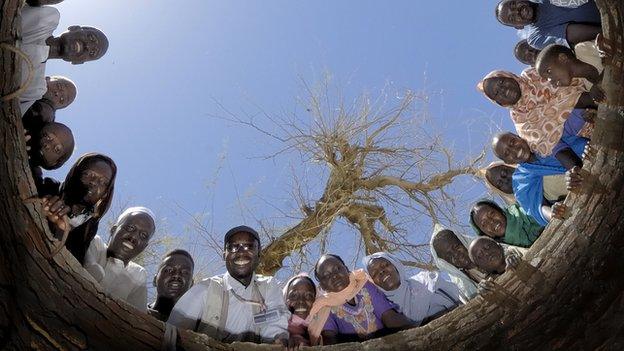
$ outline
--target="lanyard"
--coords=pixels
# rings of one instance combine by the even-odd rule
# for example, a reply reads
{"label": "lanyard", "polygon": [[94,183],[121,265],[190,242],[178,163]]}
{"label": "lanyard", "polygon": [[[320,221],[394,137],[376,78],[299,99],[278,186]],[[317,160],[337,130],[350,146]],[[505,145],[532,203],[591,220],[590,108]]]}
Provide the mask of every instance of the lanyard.
{"label": "lanyard", "polygon": [[254,289],[254,292],[257,292],[257,294],[260,298],[260,301],[255,301],[257,300],[243,298],[232,289],[230,290],[232,294],[235,298],[241,302],[250,304],[256,306],[260,307],[261,311],[266,311],[267,307],[264,298],[260,292],[255,280],[254,279],[252,289]]}

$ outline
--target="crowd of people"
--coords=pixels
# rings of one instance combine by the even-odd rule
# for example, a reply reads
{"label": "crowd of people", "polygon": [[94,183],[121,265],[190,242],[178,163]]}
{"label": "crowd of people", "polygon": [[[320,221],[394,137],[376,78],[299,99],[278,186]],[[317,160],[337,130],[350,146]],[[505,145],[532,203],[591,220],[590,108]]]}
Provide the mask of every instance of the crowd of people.
{"label": "crowd of people", "polygon": [[75,100],[78,87],[67,77],[44,75],[47,59],[61,59],[76,65],[103,57],[109,46],[104,32],[89,26],[72,26],[58,36],[53,34],[59,24],[60,12],[50,5],[63,0],[29,0],[22,10],[22,36],[18,46],[30,59],[21,65],[22,86],[26,87],[20,98],[27,153],[35,182],[51,231],[107,294],[174,326],[200,332],[222,341],[250,341],[260,343],[277,343],[290,347],[358,341],[425,324],[476,297],[480,286],[518,265],[526,249],[532,246],[551,219],[565,217],[566,209],[561,200],[582,184],[583,151],[591,136],[597,105],[605,99],[601,86],[603,62],[613,55],[611,46],[601,35],[600,15],[593,0],[502,0],[494,11],[499,23],[517,28],[522,39],[512,50],[518,60],[529,66],[519,74],[502,70],[489,72],[477,86],[490,101],[509,109],[516,131],[493,135],[492,150],[500,160],[483,169],[483,179],[491,193],[504,201],[503,205],[487,199],[477,201],[470,210],[469,222],[477,235],[468,237],[436,224],[430,242],[432,259],[440,272],[447,272],[450,282],[438,272],[423,271],[411,277],[400,259],[386,251],[363,257],[362,269],[350,270],[339,255],[324,253],[314,267],[313,277],[305,273],[295,275],[282,286],[272,277],[256,274],[262,243],[255,229],[245,226],[234,227],[224,235],[223,251],[226,273],[197,282],[193,282],[194,260],[187,250],[177,249],[164,255],[153,281],[157,294],[155,301],[147,303],[147,271],[133,260],[145,250],[156,230],[156,217],[147,207],[126,208],[111,228],[108,243],[98,233],[99,222],[109,209],[113,196],[117,170],[114,160],[101,153],[86,153],[74,163],[63,182],[44,176],[42,171],[60,168],[72,155],[75,140],[70,127],[56,121],[56,113]]}

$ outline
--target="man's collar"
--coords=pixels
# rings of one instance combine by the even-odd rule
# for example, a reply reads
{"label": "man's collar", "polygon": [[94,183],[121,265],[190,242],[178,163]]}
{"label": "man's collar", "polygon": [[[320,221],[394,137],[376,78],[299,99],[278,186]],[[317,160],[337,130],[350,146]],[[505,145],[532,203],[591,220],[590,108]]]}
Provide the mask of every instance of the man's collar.
{"label": "man's collar", "polygon": [[237,290],[235,291],[245,290],[251,286],[256,280],[257,277],[255,273],[252,273],[252,280],[251,280],[249,285],[246,287],[237,280],[230,275],[229,272],[226,272],[223,277],[224,283],[224,287],[228,290]]}

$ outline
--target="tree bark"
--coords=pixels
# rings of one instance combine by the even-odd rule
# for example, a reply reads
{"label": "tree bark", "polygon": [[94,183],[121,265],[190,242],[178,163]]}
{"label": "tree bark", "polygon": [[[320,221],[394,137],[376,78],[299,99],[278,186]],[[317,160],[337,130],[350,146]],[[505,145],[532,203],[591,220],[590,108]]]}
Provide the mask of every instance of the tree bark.
{"label": "tree bark", "polygon": [[[496,280],[497,289],[490,295],[477,297],[465,306],[425,326],[367,342],[327,346],[333,350],[400,350],[449,349],[453,350],[532,349],[624,349],[624,277],[621,273],[624,257],[621,252],[624,247],[624,104],[624,57],[620,54],[606,67],[604,88],[609,103],[601,105],[592,141],[593,153],[585,162],[586,180],[578,194],[569,195],[565,203],[570,208],[570,217],[563,221],[554,220],[530,250],[516,271],[506,273]],[[105,296],[73,257],[65,250],[50,258],[55,242],[48,229],[39,204],[22,201],[35,193],[28,167],[17,99],[12,99],[1,104],[0,141],[3,150],[0,162],[0,309],[0,348],[11,350],[31,349],[94,350],[159,350],[165,324],[134,310],[131,306]],[[624,51],[624,3],[620,0],[596,0],[602,12],[605,37],[619,49]],[[182,331],[180,345],[186,350],[253,350],[275,348],[268,345],[233,344],[225,345],[193,332]],[[4,0],[1,5],[0,41],[14,45],[19,29],[18,0]],[[17,89],[19,63],[14,55],[3,48],[1,52],[0,95],[5,96]]]}

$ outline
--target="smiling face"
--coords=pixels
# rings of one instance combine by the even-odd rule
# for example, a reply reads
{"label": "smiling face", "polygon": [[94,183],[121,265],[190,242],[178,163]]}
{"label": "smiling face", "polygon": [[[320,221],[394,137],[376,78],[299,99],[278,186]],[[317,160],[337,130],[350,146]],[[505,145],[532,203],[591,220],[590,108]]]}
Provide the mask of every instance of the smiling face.
{"label": "smiling face", "polygon": [[192,278],[194,266],[192,261],[188,256],[181,254],[172,254],[163,259],[158,272],[154,279],[157,290],[157,296],[164,297],[176,301],[189,289],[192,284]]}
{"label": "smiling face", "polygon": [[53,76],[51,77],[46,77],[47,86],[47,90],[43,97],[45,99],[51,102],[54,109],[61,109],[66,107],[73,102],[76,96],[76,87],[72,81],[64,77]]}
{"label": "smiling face", "polygon": [[81,64],[88,61],[97,60],[105,54],[108,48],[108,41],[105,35],[99,30],[93,27],[79,26],[70,26],[68,30],[60,35],[59,39],[59,52],[62,59],[76,64]]}
{"label": "smiling face", "polygon": [[303,319],[307,318],[316,298],[316,288],[311,280],[303,277],[293,279],[289,285],[286,297],[286,304],[290,312],[298,316]]}
{"label": "smiling face", "polygon": [[521,62],[527,65],[534,66],[536,62],[537,57],[540,52],[540,50],[534,48],[529,45],[526,39],[521,41],[515,46],[514,53],[515,57]]}
{"label": "smiling face", "polygon": [[514,168],[506,165],[498,165],[500,166],[493,167],[486,170],[485,176],[490,183],[497,189],[507,194],[513,194],[512,179],[513,174],[515,170]]}
{"label": "smiling face", "polygon": [[80,173],[79,181],[82,189],[81,194],[81,202],[87,205],[93,206],[105,196],[113,175],[113,171],[108,163],[99,159],[86,163]]}
{"label": "smiling face", "polygon": [[151,216],[143,212],[132,212],[124,217],[111,228],[112,239],[108,249],[115,257],[125,262],[129,262],[141,253],[147,247],[149,240],[155,232],[155,225]]}
{"label": "smiling face", "polygon": [[504,0],[499,3],[497,9],[497,19],[503,24],[517,28],[522,28],[527,25],[534,23],[537,17],[537,6],[533,3],[527,0]]}
{"label": "smiling face", "polygon": [[550,60],[544,60],[540,63],[539,72],[541,77],[546,78],[554,87],[571,86],[573,76],[571,69],[570,59],[565,54],[561,53],[557,55],[557,57]]}
{"label": "smiling face", "polygon": [[345,289],[349,284],[349,270],[338,258],[328,255],[323,255],[317,263],[315,272],[321,288],[328,292],[339,292]]}
{"label": "smiling face", "polygon": [[474,207],[472,216],[476,226],[486,235],[492,238],[499,238],[505,235],[507,221],[505,216],[501,209],[485,203],[479,203]]}
{"label": "smiling face", "polygon": [[433,239],[433,247],[439,257],[454,266],[460,269],[468,269],[472,268],[473,264],[469,257],[467,249],[459,240],[451,230],[443,230],[437,233],[436,233]]}
{"label": "smiling face", "polygon": [[371,260],[368,264],[367,268],[370,276],[375,284],[381,288],[386,291],[392,291],[397,289],[401,284],[400,276],[395,266],[388,260],[382,257],[378,257]]}
{"label": "smiling face", "polygon": [[532,153],[527,141],[512,133],[504,133],[498,135],[493,138],[492,147],[495,155],[508,164],[518,164],[528,162],[531,158]]}
{"label": "smiling face", "polygon": [[231,236],[225,246],[224,258],[227,270],[230,275],[237,280],[242,281],[251,277],[259,262],[259,244],[251,233],[244,232],[238,232]]}
{"label": "smiling face", "polygon": [[32,150],[33,154],[32,157],[45,169],[49,170],[59,168],[69,157],[73,153],[74,145],[74,139],[70,129],[59,123],[52,122],[50,123],[46,123],[39,133],[38,142],[38,150],[34,149]]}
{"label": "smiling face", "polygon": [[481,270],[488,273],[502,274],[505,270],[505,262],[504,251],[501,245],[489,238],[482,237],[474,240],[471,244],[469,249],[470,257],[477,267]]}
{"label": "smiling face", "polygon": [[493,77],[486,79],[483,83],[483,89],[485,94],[491,99],[495,101],[500,105],[506,107],[512,106],[518,102],[521,96],[521,89],[518,83],[515,79],[508,77]]}

